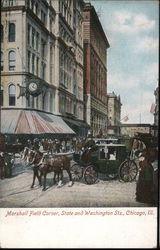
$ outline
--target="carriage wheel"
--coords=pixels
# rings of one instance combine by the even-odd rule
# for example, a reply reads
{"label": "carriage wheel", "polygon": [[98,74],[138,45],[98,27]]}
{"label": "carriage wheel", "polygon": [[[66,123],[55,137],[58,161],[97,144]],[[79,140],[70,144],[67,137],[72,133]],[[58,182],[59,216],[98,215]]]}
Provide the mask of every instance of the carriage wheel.
{"label": "carriage wheel", "polygon": [[131,160],[127,160],[125,161],[120,165],[119,170],[119,179],[124,181],[125,182],[130,182],[134,181],[136,177],[138,172],[138,168],[136,163],[134,162],[136,161]]}
{"label": "carriage wheel", "polygon": [[83,174],[83,170],[81,166],[80,165],[76,163],[77,164],[73,164],[70,169],[71,171],[73,181],[78,181],[82,178]]}
{"label": "carriage wheel", "polygon": [[97,181],[98,177],[98,173],[95,169],[93,165],[88,166],[85,170],[84,174],[84,178],[86,182],[86,183],[90,185],[95,183]]}

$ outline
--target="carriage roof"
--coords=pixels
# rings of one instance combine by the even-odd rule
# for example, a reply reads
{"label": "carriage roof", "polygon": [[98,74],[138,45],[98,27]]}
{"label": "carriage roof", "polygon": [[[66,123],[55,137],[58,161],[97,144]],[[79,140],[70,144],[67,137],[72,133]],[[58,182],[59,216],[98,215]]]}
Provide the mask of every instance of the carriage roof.
{"label": "carriage roof", "polygon": [[96,144],[96,146],[101,147],[126,147],[126,145],[124,144],[118,144],[110,143],[108,144],[105,143],[101,144]]}

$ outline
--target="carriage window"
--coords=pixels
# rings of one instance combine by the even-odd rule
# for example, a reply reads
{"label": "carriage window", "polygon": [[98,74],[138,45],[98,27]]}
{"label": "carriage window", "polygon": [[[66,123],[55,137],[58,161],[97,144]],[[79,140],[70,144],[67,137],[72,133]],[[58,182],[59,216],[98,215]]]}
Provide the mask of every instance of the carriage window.
{"label": "carriage window", "polygon": [[103,147],[101,150],[100,148],[100,157],[98,158],[102,159],[105,159],[105,152]]}
{"label": "carriage window", "polygon": [[9,87],[9,106],[15,106],[15,85],[13,84],[12,83]]}
{"label": "carriage window", "polygon": [[116,149],[114,147],[110,147],[108,151],[108,159],[111,160],[116,160]]}

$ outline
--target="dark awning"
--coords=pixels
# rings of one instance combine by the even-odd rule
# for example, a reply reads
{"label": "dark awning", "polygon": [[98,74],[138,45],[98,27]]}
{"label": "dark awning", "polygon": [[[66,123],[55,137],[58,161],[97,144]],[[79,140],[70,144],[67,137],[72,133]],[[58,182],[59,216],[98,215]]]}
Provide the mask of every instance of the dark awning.
{"label": "dark awning", "polygon": [[64,122],[62,118],[49,113],[44,112],[35,110],[12,109],[3,109],[0,111],[1,113],[1,133],[6,134],[46,134],[44,133],[53,134],[75,134],[75,132]]}

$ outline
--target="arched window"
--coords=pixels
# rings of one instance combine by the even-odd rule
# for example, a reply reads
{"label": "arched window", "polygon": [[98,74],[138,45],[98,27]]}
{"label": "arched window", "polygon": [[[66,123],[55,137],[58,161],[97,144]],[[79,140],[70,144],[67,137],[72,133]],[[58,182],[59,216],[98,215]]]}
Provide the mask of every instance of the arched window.
{"label": "arched window", "polygon": [[4,33],[3,26],[1,23],[1,42],[3,42],[4,37]]}
{"label": "arched window", "polygon": [[9,94],[9,106],[15,106],[15,85],[14,84],[10,84],[9,87],[9,92],[8,90]]}
{"label": "arched window", "polygon": [[10,8],[11,6],[15,6],[16,4],[16,0],[9,0],[9,4]]}
{"label": "arched window", "polygon": [[4,58],[2,50],[1,52],[1,71],[3,71],[4,63]]}
{"label": "arched window", "polygon": [[9,42],[15,42],[15,24],[13,23],[9,23],[9,37],[8,38]]}
{"label": "arched window", "polygon": [[15,70],[16,62],[16,53],[14,51],[10,51],[9,54],[8,58],[9,56],[9,61],[8,59],[9,63],[9,70]]}
{"label": "arched window", "polygon": [[0,86],[0,106],[3,106],[3,88],[4,87]]}

